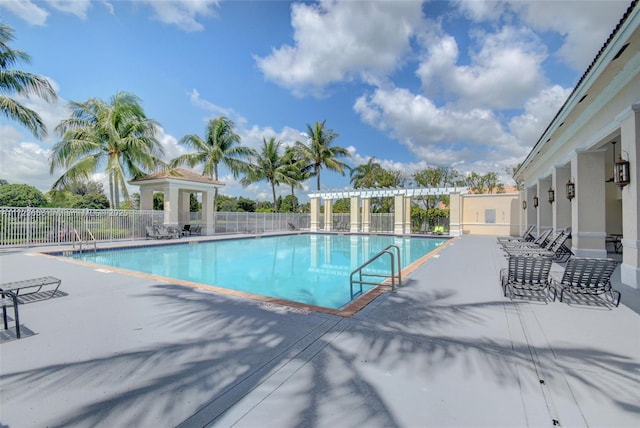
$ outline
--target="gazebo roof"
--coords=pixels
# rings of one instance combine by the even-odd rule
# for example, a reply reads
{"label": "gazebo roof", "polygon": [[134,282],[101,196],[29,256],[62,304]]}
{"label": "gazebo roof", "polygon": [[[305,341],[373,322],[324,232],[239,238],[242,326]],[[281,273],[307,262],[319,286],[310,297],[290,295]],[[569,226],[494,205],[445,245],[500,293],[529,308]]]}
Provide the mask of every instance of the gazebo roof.
{"label": "gazebo roof", "polygon": [[181,168],[175,168],[165,171],[154,173],[129,181],[129,184],[147,187],[153,187],[158,188],[165,185],[175,186],[185,190],[205,191],[215,187],[225,186],[223,182],[211,179],[195,172]]}

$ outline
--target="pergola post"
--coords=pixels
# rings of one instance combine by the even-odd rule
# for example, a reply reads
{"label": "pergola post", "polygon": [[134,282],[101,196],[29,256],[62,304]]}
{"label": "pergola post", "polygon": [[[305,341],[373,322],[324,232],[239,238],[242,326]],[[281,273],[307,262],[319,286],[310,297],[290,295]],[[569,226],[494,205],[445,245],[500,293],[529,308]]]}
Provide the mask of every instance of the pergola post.
{"label": "pergola post", "polygon": [[331,231],[332,227],[332,203],[334,201],[330,198],[325,198],[324,201],[324,230],[328,232]]}
{"label": "pergola post", "polygon": [[351,196],[350,201],[350,233],[356,233],[360,231],[360,224],[361,220],[360,211],[360,196]]}
{"label": "pergola post", "polygon": [[310,232],[319,232],[320,208],[320,197],[310,197]]}
{"label": "pergola post", "polygon": [[368,197],[364,197],[362,200],[362,233],[369,233],[371,226],[371,199]]}

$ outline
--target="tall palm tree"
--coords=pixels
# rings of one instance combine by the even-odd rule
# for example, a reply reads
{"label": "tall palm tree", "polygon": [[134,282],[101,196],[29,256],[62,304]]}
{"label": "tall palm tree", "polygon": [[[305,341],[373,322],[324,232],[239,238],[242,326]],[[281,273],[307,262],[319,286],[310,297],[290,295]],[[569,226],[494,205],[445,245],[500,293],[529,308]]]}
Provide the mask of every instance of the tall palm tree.
{"label": "tall palm tree", "polygon": [[8,69],[20,61],[30,63],[30,56],[25,52],[11,48],[8,43],[14,40],[13,29],[7,25],[0,22],[0,110],[5,117],[15,120],[25,127],[37,138],[42,139],[47,135],[47,129],[41,117],[34,111],[24,106],[7,95],[13,93],[25,96],[35,95],[49,102],[54,102],[58,99],[55,91],[48,80],[44,77],[18,70]]}
{"label": "tall palm tree", "polygon": [[[240,145],[240,136],[233,131],[234,123],[228,118],[222,116],[208,121],[204,140],[195,134],[186,135],[181,139],[180,143],[194,150],[194,153],[189,153],[179,156],[171,162],[172,166],[187,164],[191,167],[198,165],[204,165],[202,174],[216,181],[219,179],[219,165],[223,164],[231,171],[234,177],[238,177],[241,172],[246,171],[248,165],[244,160],[254,152],[250,148]],[[215,187],[213,209],[215,214],[217,210],[218,189]]]}
{"label": "tall palm tree", "polygon": [[344,177],[345,173],[345,169],[350,169],[346,163],[340,160],[340,158],[350,156],[348,150],[342,147],[331,145],[334,139],[340,135],[329,129],[325,129],[326,120],[320,123],[315,121],[314,126],[307,125],[308,133],[308,141],[306,144],[298,141],[296,144],[297,149],[303,154],[307,160],[307,165],[304,171],[310,171],[312,176],[317,176],[317,190],[320,190],[321,178],[320,176],[322,167],[341,173]]}
{"label": "tall palm tree", "polygon": [[371,188],[377,186],[378,177],[379,173],[382,169],[381,165],[372,157],[368,161],[366,164],[362,164],[352,169],[350,173],[350,181],[355,188]]}
{"label": "tall palm tree", "polygon": [[263,144],[259,153],[254,153],[252,162],[246,176],[242,179],[242,184],[246,186],[252,183],[266,180],[271,186],[274,208],[277,213],[278,211],[275,186],[285,183],[289,184],[292,182],[291,165],[285,155],[281,155],[282,143],[274,138],[271,138],[267,140],[263,138]]}
{"label": "tall palm tree", "polygon": [[302,188],[302,183],[310,178],[310,173],[304,171],[305,161],[304,155],[294,146],[286,146],[284,156],[283,154],[284,161],[289,167],[287,173],[289,177],[288,183],[291,188],[292,203],[294,204],[293,211],[295,212],[296,208],[295,203],[295,188]]}
{"label": "tall palm tree", "polygon": [[100,99],[92,98],[83,103],[71,102],[71,117],[60,122],[55,130],[63,139],[54,145],[50,159],[50,171],[51,175],[59,166],[67,169],[53,184],[52,189],[62,189],[72,182],[89,179],[90,175],[104,168],[109,180],[109,192],[111,209],[119,206],[121,192],[127,200],[129,196],[126,184],[127,177],[137,178],[153,170],[162,164],[160,157],[164,154],[163,149],[155,136],[157,123],[153,120],[146,117],[139,98],[131,93],[119,92],[107,103]]}

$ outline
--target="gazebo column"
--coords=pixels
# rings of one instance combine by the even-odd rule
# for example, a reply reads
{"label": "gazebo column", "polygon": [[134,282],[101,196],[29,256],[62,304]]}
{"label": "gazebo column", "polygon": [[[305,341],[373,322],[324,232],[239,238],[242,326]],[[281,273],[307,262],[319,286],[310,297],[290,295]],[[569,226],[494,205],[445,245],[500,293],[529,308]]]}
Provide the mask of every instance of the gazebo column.
{"label": "gazebo column", "polygon": [[328,232],[331,231],[332,227],[332,202],[333,202],[331,198],[326,198],[324,201],[324,230]]}
{"label": "gazebo column", "polygon": [[638,213],[640,209],[640,152],[638,148],[640,144],[640,103],[631,107],[629,113],[621,119],[621,149],[622,157],[630,162],[630,183],[621,189],[622,201],[622,233],[623,259],[621,267],[621,281],[625,284],[640,290],[640,217]]}
{"label": "gazebo column", "polygon": [[177,226],[179,218],[179,188],[169,185],[164,187],[164,224],[168,226]]}
{"label": "gazebo column", "polygon": [[214,216],[213,205],[215,192],[212,190],[203,192],[202,197],[202,235],[215,235],[214,222]]}
{"label": "gazebo column", "polygon": [[576,181],[576,195],[573,203],[575,204],[572,211],[572,250],[576,256],[589,257],[606,257],[607,253],[605,245],[606,232],[605,181],[605,150],[597,151],[577,151],[571,162],[571,169],[575,175]]}
{"label": "gazebo column", "polygon": [[461,196],[459,192],[454,192],[450,194],[450,202],[449,206],[450,210],[449,227],[449,232],[450,236],[458,236],[462,235],[462,200]]}
{"label": "gazebo column", "polygon": [[154,191],[152,187],[140,186],[140,210],[153,210],[153,195]]}
{"label": "gazebo column", "polygon": [[190,197],[191,191],[181,190],[179,192],[179,222],[181,225],[190,223]]}
{"label": "gazebo column", "polygon": [[320,197],[310,197],[310,232],[319,232],[320,208]]}
{"label": "gazebo column", "polygon": [[369,233],[371,225],[371,199],[368,197],[364,197],[362,200],[362,233]]}
{"label": "gazebo column", "polygon": [[350,196],[350,233],[358,233],[360,230],[361,217],[360,214],[360,196]]}

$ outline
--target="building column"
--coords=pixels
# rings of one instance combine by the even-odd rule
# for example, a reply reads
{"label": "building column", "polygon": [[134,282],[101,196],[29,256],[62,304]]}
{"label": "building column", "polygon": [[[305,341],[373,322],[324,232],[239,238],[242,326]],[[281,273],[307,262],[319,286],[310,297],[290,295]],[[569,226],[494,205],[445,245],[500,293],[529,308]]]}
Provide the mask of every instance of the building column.
{"label": "building column", "polygon": [[623,259],[621,267],[621,282],[629,286],[640,290],[640,217],[638,213],[640,209],[640,152],[638,148],[640,144],[640,103],[632,106],[629,113],[621,121],[621,156],[630,163],[630,183],[621,189],[622,201],[622,233]]}
{"label": "building column", "polygon": [[[519,197],[518,201],[519,203],[518,208],[519,216],[518,214],[519,222],[519,231],[518,235],[522,236],[524,232],[529,226],[528,221],[527,211],[529,202],[527,200],[527,193],[526,189],[524,189],[519,191]],[[526,204],[523,210],[523,202]]]}
{"label": "building column", "polygon": [[153,196],[154,190],[150,187],[140,186],[140,210],[153,210]]}
{"label": "building column", "polygon": [[360,230],[361,217],[360,214],[360,196],[351,196],[350,201],[350,233],[358,233]]}
{"label": "building column", "polygon": [[164,187],[164,224],[167,226],[177,226],[179,217],[179,188],[169,185]]}
{"label": "building column", "polygon": [[332,204],[333,200],[330,198],[328,198],[324,200],[324,230],[328,232],[332,230]]}
{"label": "building column", "polygon": [[576,179],[576,194],[571,215],[572,237],[572,250],[576,256],[587,257],[606,257],[607,253],[605,245],[606,232],[605,181],[605,150],[597,151],[577,151],[571,162],[571,169]]}
{"label": "building column", "polygon": [[450,236],[460,236],[463,234],[462,215],[462,204],[463,202],[461,194],[458,192],[454,192],[450,194],[450,200],[449,209],[450,213],[449,224],[449,232]]}
{"label": "building column", "polygon": [[537,209],[538,215],[538,222],[537,224],[539,233],[553,228],[552,204],[549,203],[548,198],[548,190],[551,186],[551,178],[546,178],[544,179],[538,179],[537,194],[539,205]]}
{"label": "building column", "polygon": [[211,235],[215,234],[214,223],[214,214],[213,207],[214,195],[214,191],[207,191],[202,193],[202,235]]}
{"label": "building column", "polygon": [[370,233],[371,217],[371,202],[370,198],[366,197],[362,199],[362,233]]}
{"label": "building column", "polygon": [[556,167],[552,176],[552,186],[555,192],[555,198],[552,222],[553,228],[557,230],[564,229],[571,227],[571,201],[566,196],[566,184],[569,180],[571,176],[571,169],[568,167]]}

